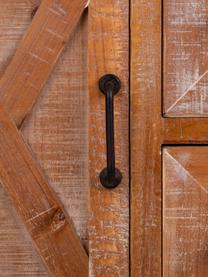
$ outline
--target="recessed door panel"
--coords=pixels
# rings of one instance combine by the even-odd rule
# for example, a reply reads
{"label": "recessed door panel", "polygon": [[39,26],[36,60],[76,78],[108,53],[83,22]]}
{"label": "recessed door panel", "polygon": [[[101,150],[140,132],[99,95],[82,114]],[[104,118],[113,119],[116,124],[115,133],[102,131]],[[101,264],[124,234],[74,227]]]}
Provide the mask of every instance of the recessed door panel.
{"label": "recessed door panel", "polygon": [[208,2],[207,0],[187,0],[189,1],[179,0],[174,1],[170,0],[165,0],[163,10],[163,38],[164,54],[163,52],[164,62],[163,78],[164,82],[164,114],[168,117],[177,117],[208,116],[208,95],[207,91],[208,79],[208,62],[207,55],[208,47],[207,24]]}
{"label": "recessed door panel", "polygon": [[208,147],[195,147],[168,147],[164,149],[163,154],[163,239],[163,276],[181,276],[188,276],[199,277],[207,276],[208,268],[208,199],[207,195],[208,191]]}

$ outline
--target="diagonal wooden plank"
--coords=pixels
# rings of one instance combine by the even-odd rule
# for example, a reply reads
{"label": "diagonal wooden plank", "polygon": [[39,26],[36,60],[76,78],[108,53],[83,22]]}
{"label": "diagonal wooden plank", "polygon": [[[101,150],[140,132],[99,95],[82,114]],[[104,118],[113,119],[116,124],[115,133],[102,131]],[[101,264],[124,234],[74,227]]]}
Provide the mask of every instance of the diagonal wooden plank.
{"label": "diagonal wooden plank", "polygon": [[84,9],[88,4],[88,0],[43,0],[32,22],[30,27],[23,38],[12,60],[0,81],[0,96],[1,102],[6,108],[18,126],[19,126],[32,107],[42,88],[54,66],[60,54],[68,40],[74,29]]}
{"label": "diagonal wooden plank", "polygon": [[67,216],[58,200],[49,186],[37,163],[33,158],[28,148],[25,144],[18,130],[6,111],[0,105],[0,180],[4,188],[13,201],[19,214],[23,219],[40,255],[48,268],[49,272],[54,276],[88,276],[88,258],[77,236],[70,220]]}

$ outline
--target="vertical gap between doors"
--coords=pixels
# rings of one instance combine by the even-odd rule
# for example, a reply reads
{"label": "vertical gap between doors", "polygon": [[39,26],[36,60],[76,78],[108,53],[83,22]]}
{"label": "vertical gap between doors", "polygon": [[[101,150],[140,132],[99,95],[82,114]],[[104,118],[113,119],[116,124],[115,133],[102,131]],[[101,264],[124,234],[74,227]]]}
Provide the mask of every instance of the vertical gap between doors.
{"label": "vertical gap between doors", "polygon": [[129,276],[133,275],[131,273],[131,0],[129,0],[129,15],[128,19],[129,31],[129,43],[128,41],[129,55],[128,57],[129,61],[129,77],[128,82],[129,94],[128,107],[129,105],[128,116],[129,134]]}

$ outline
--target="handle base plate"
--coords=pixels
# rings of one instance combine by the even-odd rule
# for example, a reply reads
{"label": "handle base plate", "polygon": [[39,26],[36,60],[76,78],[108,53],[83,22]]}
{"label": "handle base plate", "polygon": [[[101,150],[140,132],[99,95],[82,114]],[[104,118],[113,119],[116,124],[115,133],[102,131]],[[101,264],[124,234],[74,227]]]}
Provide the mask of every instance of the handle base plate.
{"label": "handle base plate", "polygon": [[105,168],[101,171],[100,176],[99,174],[101,184],[106,188],[111,189],[115,188],[120,184],[122,179],[122,175],[119,169],[116,168],[115,170],[115,174],[113,178],[110,178],[109,174],[108,176],[108,172],[107,168]]}

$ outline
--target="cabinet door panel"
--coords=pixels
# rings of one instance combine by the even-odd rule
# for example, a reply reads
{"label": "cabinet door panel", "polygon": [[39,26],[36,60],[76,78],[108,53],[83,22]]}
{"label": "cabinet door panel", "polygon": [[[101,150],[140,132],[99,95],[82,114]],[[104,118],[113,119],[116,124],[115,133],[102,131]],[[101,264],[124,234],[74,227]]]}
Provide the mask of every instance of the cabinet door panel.
{"label": "cabinet door panel", "polygon": [[191,276],[195,277],[200,276],[207,276],[208,268],[208,199],[207,195],[208,191],[208,147],[197,146],[199,147],[168,147],[164,149],[163,154],[163,270],[164,276]]}
{"label": "cabinet door panel", "polygon": [[164,59],[164,112],[166,116],[174,117],[175,116],[208,116],[208,100],[207,96],[208,74],[207,68],[208,68],[207,52],[208,48],[207,31],[207,24],[208,0],[190,0],[186,1],[182,0],[178,0],[174,1],[170,0],[165,0],[164,3]]}

